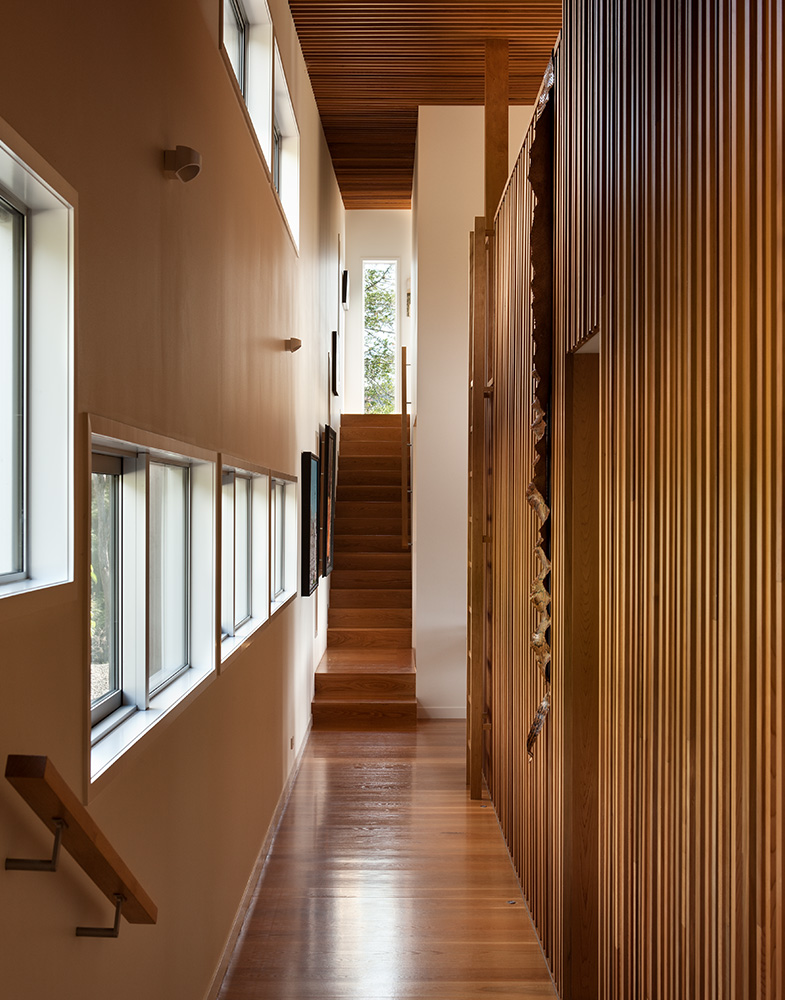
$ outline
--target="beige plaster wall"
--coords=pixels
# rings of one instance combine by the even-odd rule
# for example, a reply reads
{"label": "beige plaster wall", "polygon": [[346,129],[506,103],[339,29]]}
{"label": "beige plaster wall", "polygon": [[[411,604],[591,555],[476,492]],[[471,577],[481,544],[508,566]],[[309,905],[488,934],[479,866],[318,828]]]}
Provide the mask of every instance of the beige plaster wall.
{"label": "beige plaster wall", "polygon": [[[0,116],[73,187],[78,196],[76,327],[76,581],[64,587],[0,600],[0,761],[9,753],[46,754],[85,801],[88,646],[88,503],[86,413],[91,412],[297,475],[301,450],[316,450],[319,424],[338,421],[338,401],[328,394],[329,337],[338,315],[339,242],[344,214],[287,5],[279,0],[271,5],[301,135],[301,210],[299,254],[293,246],[218,46],[219,0],[149,0],[108,6],[95,0],[42,0],[5,9],[0,70]],[[273,811],[309,725],[314,667],[325,645],[326,586],[313,599],[298,598],[277,615],[173,723],[147,736],[138,754],[89,800],[89,811],[160,908],[156,927],[124,925],[117,941],[75,939],[75,924],[110,923],[110,906],[67,855],[57,875],[0,872],[0,994],[18,1000],[68,995],[83,1000],[188,1000],[205,996]],[[51,846],[43,826],[6,782],[0,783],[0,856],[44,856]],[[203,174],[187,186],[163,178],[161,150],[179,143],[194,146],[203,154]],[[297,355],[283,351],[283,339],[294,336],[304,341]]]}

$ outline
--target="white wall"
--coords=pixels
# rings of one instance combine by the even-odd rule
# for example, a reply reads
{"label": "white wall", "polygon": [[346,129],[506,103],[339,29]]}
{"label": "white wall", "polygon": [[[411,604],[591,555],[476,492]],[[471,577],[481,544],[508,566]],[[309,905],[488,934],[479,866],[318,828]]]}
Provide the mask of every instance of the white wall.
{"label": "white wall", "polygon": [[344,377],[344,413],[362,413],[364,408],[362,275],[363,259],[399,259],[398,280],[399,286],[398,311],[399,349],[401,345],[411,346],[411,322],[406,313],[406,300],[407,284],[411,279],[412,213],[408,210],[381,210],[377,211],[351,210],[346,213],[346,264],[350,277],[350,307],[346,314],[344,353],[345,362]]}
{"label": "white wall", "polygon": [[[414,612],[418,702],[423,717],[465,717],[466,609],[468,322],[468,248],[475,217],[483,215],[483,109],[479,107],[420,107],[419,115],[414,197],[414,256],[417,274],[414,304],[417,359],[414,502]],[[514,163],[530,119],[532,108],[510,108],[510,163]]]}
{"label": "white wall", "polygon": [[[0,754],[45,754],[84,801],[98,825],[159,908],[157,926],[123,925],[118,941],[76,939],[74,926],[109,923],[112,907],[66,853],[56,876],[0,871],[0,995],[17,1000],[37,1000],[58,995],[85,1000],[200,1000],[205,996],[282,790],[308,731],[314,666],[326,644],[326,587],[281,609],[170,724],[157,727],[88,795],[89,511],[87,412],[280,471],[299,475],[299,453],[316,449],[318,429],[339,411],[328,390],[328,352],[338,313],[339,242],[345,214],[286,0],[273,0],[271,7],[301,137],[301,201],[299,247],[294,248],[219,47],[219,0],[175,0],[107,5],[96,0],[6,5],[3,22],[4,51],[0,66],[0,135],[14,129],[77,193],[75,580],[66,585],[0,599]],[[45,856],[52,842],[43,825],[5,780],[0,783],[0,856]],[[176,144],[194,145],[203,155],[203,172],[189,185],[163,177],[163,150]],[[283,350],[290,336],[303,341],[296,355]]]}

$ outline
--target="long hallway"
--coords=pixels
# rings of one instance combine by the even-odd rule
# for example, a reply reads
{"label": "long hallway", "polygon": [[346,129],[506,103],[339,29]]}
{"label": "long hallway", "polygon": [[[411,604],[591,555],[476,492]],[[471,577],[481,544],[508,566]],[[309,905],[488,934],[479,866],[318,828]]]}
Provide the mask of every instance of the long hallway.
{"label": "long hallway", "polygon": [[411,732],[313,732],[269,859],[263,871],[219,995],[222,1000],[457,1000],[556,997],[490,802],[471,802],[465,784],[464,722],[423,721]]}

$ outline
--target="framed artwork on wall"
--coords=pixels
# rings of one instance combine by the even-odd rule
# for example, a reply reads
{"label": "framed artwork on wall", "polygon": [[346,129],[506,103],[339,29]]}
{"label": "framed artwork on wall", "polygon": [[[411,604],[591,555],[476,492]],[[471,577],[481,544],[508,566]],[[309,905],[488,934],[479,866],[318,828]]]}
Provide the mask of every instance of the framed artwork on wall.
{"label": "framed artwork on wall", "polygon": [[319,578],[319,458],[311,453],[305,452],[301,454],[301,595],[310,596],[317,589]]}
{"label": "framed artwork on wall", "polygon": [[335,329],[332,333],[332,352],[331,357],[332,373],[332,393],[336,396],[340,395],[342,390],[342,365],[340,332]]}
{"label": "framed artwork on wall", "polygon": [[322,575],[326,577],[332,572],[334,561],[334,531],[337,479],[337,434],[329,424],[325,428],[322,438],[321,460],[323,489],[321,534],[322,548]]}

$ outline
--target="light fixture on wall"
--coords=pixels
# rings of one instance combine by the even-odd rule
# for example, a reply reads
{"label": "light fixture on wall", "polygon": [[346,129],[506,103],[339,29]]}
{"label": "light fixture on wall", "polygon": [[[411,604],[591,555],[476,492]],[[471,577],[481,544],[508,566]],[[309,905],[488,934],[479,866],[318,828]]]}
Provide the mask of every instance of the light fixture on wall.
{"label": "light fixture on wall", "polygon": [[190,147],[178,144],[174,149],[168,149],[164,151],[164,174],[171,179],[178,179],[184,182],[188,182],[194,179],[201,171],[201,154],[196,150]]}
{"label": "light fixture on wall", "polygon": [[285,349],[293,353],[300,349],[302,345],[302,340],[298,338],[291,338],[284,341]]}

